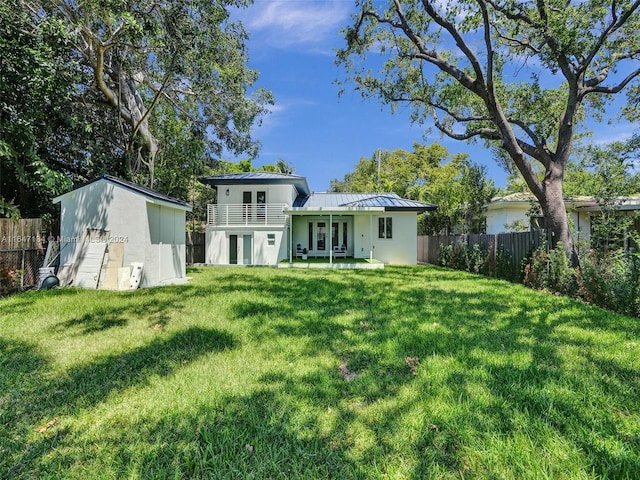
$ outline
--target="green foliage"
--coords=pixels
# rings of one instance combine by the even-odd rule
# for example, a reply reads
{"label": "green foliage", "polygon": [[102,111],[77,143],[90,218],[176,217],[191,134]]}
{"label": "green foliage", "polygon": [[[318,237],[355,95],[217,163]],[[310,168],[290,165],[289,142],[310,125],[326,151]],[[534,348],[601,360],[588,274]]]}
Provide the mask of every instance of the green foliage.
{"label": "green foliage", "polygon": [[640,317],[640,259],[637,254],[625,255],[620,251],[616,253],[607,252],[601,253],[592,250],[580,257],[580,268],[573,268],[561,247],[548,251],[546,246],[542,246],[534,252],[530,260],[525,267],[524,284],[532,288],[545,290],[577,298],[611,311],[631,316]]}
{"label": "green foliage", "polygon": [[560,241],[552,250],[545,243],[533,253],[529,263],[525,266],[523,282],[526,286],[537,289],[543,289],[565,295],[572,296],[576,294],[578,289],[578,281],[576,277],[576,273]]}
{"label": "green foliage", "polygon": [[585,301],[609,310],[622,313],[631,316],[640,317],[640,258],[637,254],[633,255],[624,255],[620,253],[613,253],[599,254],[595,251],[591,251],[581,259],[580,286],[580,295]]}
{"label": "green foliage", "polygon": [[495,265],[493,271],[493,275],[497,278],[516,283],[522,281],[522,270],[516,265],[514,263],[512,254],[501,246],[497,250],[496,254]]}
{"label": "green foliage", "polygon": [[360,14],[354,16],[353,24],[344,31],[346,46],[338,52],[338,62],[345,70],[344,83],[352,83],[365,98],[375,98],[395,111],[399,105],[406,105],[411,119],[422,124],[432,125],[450,138],[466,141],[479,140],[498,153],[498,161],[511,172],[519,172],[528,188],[544,208],[544,216],[556,242],[561,240],[569,253],[574,249],[563,203],[563,176],[575,140],[589,117],[601,118],[603,114],[614,115],[609,107],[618,92],[626,91],[638,96],[640,39],[636,33],[640,27],[640,3],[631,0],[617,1],[589,0],[569,3],[556,0],[494,2],[483,0],[463,0],[452,2],[397,0],[383,2],[365,0],[358,3]]}
{"label": "green foliage", "polygon": [[43,1],[34,6],[23,0],[9,0],[0,6],[0,153],[3,162],[0,180],[0,198],[17,206],[24,217],[52,214],[51,198],[77,184],[107,173],[148,185],[164,193],[188,200],[192,179],[202,174],[223,151],[254,156],[258,149],[250,134],[251,127],[272,100],[270,93],[258,88],[252,89],[258,73],[247,67],[246,34],[241,25],[230,21],[227,9],[246,6],[245,0],[150,2],[146,0],[130,2],[103,2]]}
{"label": "green foliage", "polygon": [[445,148],[437,144],[426,146],[414,142],[412,153],[401,149],[390,151],[375,151],[371,158],[361,158],[353,172],[346,174],[342,180],[331,180],[331,190],[343,192],[392,192],[404,198],[437,204],[437,210],[419,218],[418,230],[420,235],[450,232],[456,227],[465,232],[478,233],[484,226],[484,207],[488,200],[493,197],[496,191],[491,180],[487,179],[485,168],[472,162],[464,155],[450,155]]}
{"label": "green foliage", "polygon": [[476,274],[483,274],[487,275],[489,272],[489,253],[481,248],[479,244],[474,244],[470,249],[465,242],[456,242],[455,244],[441,245],[439,252],[439,265]]}
{"label": "green foliage", "polygon": [[5,212],[16,210],[23,216],[38,216],[52,211],[51,198],[68,188],[70,168],[76,160],[75,149],[81,149],[84,143],[78,139],[80,131],[73,117],[74,106],[70,103],[79,73],[75,61],[64,47],[69,35],[58,28],[54,21],[43,20],[35,23],[21,0],[9,0],[0,6],[0,96],[0,198],[3,202]]}

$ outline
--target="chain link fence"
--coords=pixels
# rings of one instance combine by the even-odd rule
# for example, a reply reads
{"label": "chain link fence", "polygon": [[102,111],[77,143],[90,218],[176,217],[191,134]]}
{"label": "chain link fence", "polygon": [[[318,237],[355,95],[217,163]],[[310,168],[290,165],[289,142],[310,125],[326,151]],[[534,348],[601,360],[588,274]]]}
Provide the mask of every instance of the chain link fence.
{"label": "chain link fence", "polygon": [[41,219],[22,219],[18,221],[7,219],[0,219],[0,296],[5,296],[22,291],[38,287],[38,277],[39,269],[43,267],[46,253],[47,240],[44,223]]}

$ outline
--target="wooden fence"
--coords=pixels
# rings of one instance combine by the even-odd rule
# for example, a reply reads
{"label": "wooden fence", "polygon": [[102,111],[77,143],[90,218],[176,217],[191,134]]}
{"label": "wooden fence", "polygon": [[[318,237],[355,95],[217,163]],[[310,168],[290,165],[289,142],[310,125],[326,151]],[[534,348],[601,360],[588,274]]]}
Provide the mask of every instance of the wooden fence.
{"label": "wooden fence", "polygon": [[189,265],[205,262],[205,233],[197,232],[186,232],[186,263]]}
{"label": "wooden fence", "polygon": [[501,250],[510,255],[514,267],[519,267],[523,259],[542,244],[545,238],[545,231],[537,231],[526,232],[493,234],[489,235],[485,234],[418,236],[418,262],[439,265],[440,248],[445,246],[463,244],[470,248],[477,243],[482,251],[488,251],[490,261],[495,261],[497,252]]}
{"label": "wooden fence", "polygon": [[47,248],[48,234],[44,229],[44,222],[40,219],[21,219],[17,221],[9,219],[0,219],[0,295],[11,293],[37,286],[38,270],[42,267]]}

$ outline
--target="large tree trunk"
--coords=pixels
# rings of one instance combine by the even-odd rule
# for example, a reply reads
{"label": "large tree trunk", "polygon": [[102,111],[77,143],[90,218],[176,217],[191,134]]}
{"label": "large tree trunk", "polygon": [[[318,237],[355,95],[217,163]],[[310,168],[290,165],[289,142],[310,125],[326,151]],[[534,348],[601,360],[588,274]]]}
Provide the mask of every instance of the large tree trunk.
{"label": "large tree trunk", "polygon": [[542,182],[542,195],[536,196],[541,207],[548,236],[551,248],[555,248],[559,242],[562,242],[563,249],[574,266],[577,266],[578,259],[574,249],[574,244],[572,235],[569,226],[568,218],[563,196],[563,175],[564,169],[556,164],[555,168],[550,169]]}

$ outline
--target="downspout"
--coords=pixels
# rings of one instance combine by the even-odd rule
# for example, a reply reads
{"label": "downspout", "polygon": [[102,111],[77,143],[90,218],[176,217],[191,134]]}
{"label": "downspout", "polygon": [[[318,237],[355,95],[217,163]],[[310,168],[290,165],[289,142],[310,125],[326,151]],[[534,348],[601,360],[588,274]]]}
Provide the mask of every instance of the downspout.
{"label": "downspout", "polygon": [[288,227],[289,235],[289,264],[293,263],[293,254],[292,249],[293,251],[292,234],[293,217],[293,213],[292,212],[289,216],[289,229]]}
{"label": "downspout", "polygon": [[373,215],[374,214],[370,213],[370,252],[369,259],[371,263],[373,260]]}

